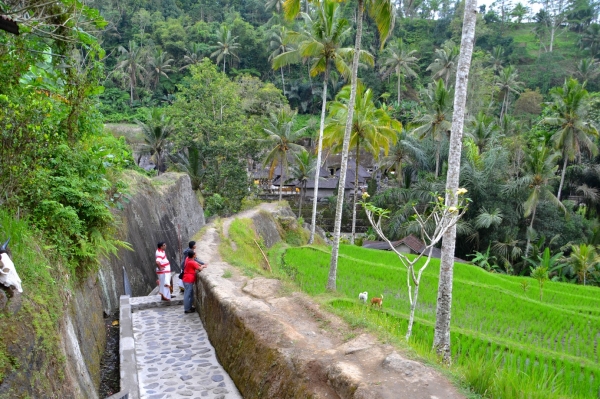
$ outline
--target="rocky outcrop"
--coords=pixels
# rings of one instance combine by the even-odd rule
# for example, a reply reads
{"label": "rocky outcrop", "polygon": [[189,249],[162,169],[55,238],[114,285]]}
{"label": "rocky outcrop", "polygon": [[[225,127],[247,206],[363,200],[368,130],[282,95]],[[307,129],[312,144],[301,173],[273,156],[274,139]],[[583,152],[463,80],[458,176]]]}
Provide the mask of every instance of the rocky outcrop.
{"label": "rocky outcrop", "polygon": [[131,192],[129,202],[118,214],[122,221],[121,239],[131,244],[133,251],[119,250],[119,256],[103,261],[98,277],[102,288],[103,308],[106,313],[112,313],[118,309],[120,295],[124,295],[123,282],[123,269],[126,272],[132,289],[132,296],[145,296],[156,286],[155,259],[156,244],[161,240],[167,243],[167,256],[171,263],[172,269],[178,269],[181,255],[193,235],[197,233],[205,223],[203,211],[191,187],[189,175],[176,173],[166,173],[151,179],[130,171],[127,178]]}
{"label": "rocky outcrop", "polygon": [[[13,290],[0,288],[0,326],[3,332],[0,342],[6,355],[0,357],[0,383],[0,399],[31,398],[54,398],[67,399],[96,398],[100,379],[100,361],[105,348],[106,338],[103,316],[116,311],[119,306],[119,297],[124,294],[123,269],[127,274],[134,296],[145,296],[156,286],[156,275],[154,269],[154,255],[157,241],[167,241],[167,254],[172,263],[178,264],[180,250],[204,224],[203,211],[191,187],[190,179],[186,174],[168,173],[152,179],[131,171],[124,176],[129,186],[128,202],[116,214],[120,221],[120,240],[130,243],[134,250],[120,249],[117,256],[102,260],[101,267],[97,275],[89,277],[60,292],[47,306],[31,309],[31,301],[25,299],[29,292],[20,294]],[[34,325],[29,318],[32,312],[45,312],[44,325]],[[54,338],[46,341],[40,338],[39,330]]]}

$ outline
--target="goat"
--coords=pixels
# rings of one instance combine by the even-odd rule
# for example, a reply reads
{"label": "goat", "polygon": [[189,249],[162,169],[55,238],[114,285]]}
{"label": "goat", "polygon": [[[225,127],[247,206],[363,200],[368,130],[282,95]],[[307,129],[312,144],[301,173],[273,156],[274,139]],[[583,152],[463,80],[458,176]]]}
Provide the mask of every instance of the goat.
{"label": "goat", "polygon": [[380,298],[378,297],[373,297],[371,300],[371,306],[376,305],[380,308],[382,307],[383,301],[383,293]]}
{"label": "goat", "polygon": [[358,299],[365,305],[368,299],[368,292],[364,291],[366,292],[359,293]]}

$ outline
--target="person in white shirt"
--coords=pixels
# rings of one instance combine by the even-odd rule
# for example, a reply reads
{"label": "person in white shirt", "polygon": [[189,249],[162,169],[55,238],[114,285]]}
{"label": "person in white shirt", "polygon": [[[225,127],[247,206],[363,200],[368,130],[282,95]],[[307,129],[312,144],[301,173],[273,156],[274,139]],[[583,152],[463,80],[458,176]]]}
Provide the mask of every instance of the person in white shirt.
{"label": "person in white shirt", "polygon": [[171,293],[170,278],[171,276],[170,263],[166,256],[165,250],[166,250],[166,242],[160,242],[157,244],[156,257],[156,264],[157,266],[156,271],[158,276],[159,292],[161,296],[161,300],[167,301],[171,301]]}

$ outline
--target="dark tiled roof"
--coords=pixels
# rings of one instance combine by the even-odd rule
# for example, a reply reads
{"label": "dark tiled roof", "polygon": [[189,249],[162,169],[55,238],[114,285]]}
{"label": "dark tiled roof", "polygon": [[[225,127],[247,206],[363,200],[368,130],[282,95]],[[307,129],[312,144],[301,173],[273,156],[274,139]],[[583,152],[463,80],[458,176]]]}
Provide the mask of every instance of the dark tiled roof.
{"label": "dark tiled roof", "polygon": [[[393,241],[392,244],[395,248],[403,244],[409,247],[412,251],[416,253],[420,253],[425,250],[426,246],[422,241],[413,235],[410,235],[398,241]],[[383,250],[390,250],[389,244],[384,241],[363,241],[363,247],[367,248]],[[424,254],[434,258],[441,258],[441,249],[434,247],[430,249],[429,254]],[[466,261],[455,257],[455,261],[463,263],[470,263]]]}
{"label": "dark tiled roof", "polygon": [[[319,189],[323,188],[324,189],[334,189],[337,185],[338,179],[336,178],[328,178],[326,179],[319,179]],[[314,179],[310,179],[312,180],[308,180],[306,185],[306,189],[314,189]],[[345,188],[349,188],[348,186]]]}
{"label": "dark tiled roof", "polygon": [[[388,243],[384,241],[370,241],[364,240],[362,246],[365,248],[375,249],[382,250],[389,250],[390,248]],[[396,247],[402,243],[399,241],[393,241],[392,244],[395,248]]]}

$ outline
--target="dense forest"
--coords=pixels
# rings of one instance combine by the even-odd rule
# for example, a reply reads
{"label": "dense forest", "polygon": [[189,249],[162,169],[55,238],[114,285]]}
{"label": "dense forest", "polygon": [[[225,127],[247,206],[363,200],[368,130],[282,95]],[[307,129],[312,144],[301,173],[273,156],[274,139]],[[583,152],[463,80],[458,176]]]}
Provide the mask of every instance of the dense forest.
{"label": "dense forest", "polygon": [[[53,234],[80,242],[87,215],[71,209],[73,198],[61,193],[49,202],[37,199],[43,189],[32,189],[31,180],[52,182],[38,174],[61,174],[61,168],[51,168],[61,150],[83,137],[82,151],[100,161],[108,154],[121,167],[135,167],[122,142],[98,131],[101,122],[134,123],[142,127],[146,150],[160,171],[170,169],[186,171],[203,197],[207,214],[229,214],[240,209],[244,200],[258,191],[247,171],[264,166],[281,168],[288,179],[302,182],[315,177],[315,153],[324,98],[327,102],[323,142],[328,151],[339,151],[349,96],[350,70],[356,24],[356,2],[300,2],[295,17],[286,18],[283,1],[87,1],[79,21],[93,21],[77,32],[77,46],[53,32],[14,39],[3,33],[3,48],[20,48],[27,58],[17,59],[13,50],[2,52],[8,85],[1,94],[27,92],[2,98],[4,133],[15,132],[19,116],[9,111],[29,95],[40,98],[26,107],[62,109],[59,120],[38,116],[44,128],[36,133],[49,142],[52,134],[65,138],[30,152],[34,137],[18,144],[3,145],[3,204],[46,219],[56,213],[73,215],[73,225],[62,224]],[[543,252],[548,247],[552,262],[546,265],[552,278],[589,284],[599,283],[596,246],[600,243],[598,223],[600,176],[597,156],[600,74],[600,28],[597,5],[586,0],[548,1],[527,5],[502,0],[478,9],[475,49],[470,71],[460,183],[472,201],[458,228],[457,255],[491,271],[525,275],[543,262]],[[358,74],[361,82],[356,105],[359,122],[350,153],[371,154],[377,162],[369,190],[373,204],[391,211],[384,230],[392,240],[416,232],[412,220],[414,203],[426,209],[434,193],[443,193],[464,3],[444,1],[419,1],[394,4],[395,23],[386,38],[381,37],[374,19],[365,17]],[[117,180],[110,173],[96,188],[110,194],[110,205],[126,199]],[[16,179],[10,169],[42,161],[45,168],[35,168]],[[16,6],[2,1],[3,13],[17,15]],[[89,162],[71,166],[86,176]],[[110,217],[93,214],[90,223],[100,223]],[[346,218],[351,216],[351,204],[345,203]],[[47,133],[58,125],[65,133]],[[117,157],[106,148],[119,148]],[[86,139],[91,132],[99,144]]]}
{"label": "dense forest", "polygon": [[[326,63],[328,113],[324,145],[336,143],[335,112],[343,105],[355,27],[355,4],[347,1],[329,9],[313,2],[302,3],[297,19],[285,19],[283,1],[203,1],[101,2],[90,2],[109,23],[98,36],[106,53],[101,110],[107,122],[138,121],[150,131],[157,126],[165,127],[155,152],[166,166],[187,170],[207,199],[207,209],[214,213],[236,211],[247,192],[246,167],[266,160],[269,141],[263,132],[285,120],[293,120],[291,141],[317,137]],[[600,29],[597,6],[586,0],[545,2],[529,6],[504,0],[479,9],[474,54],[470,74],[461,179],[473,203],[459,226],[458,255],[497,272],[523,274],[540,263],[545,247],[554,255],[561,253],[548,268],[555,279],[597,283],[598,210],[600,177],[597,164],[597,125],[600,109],[598,94],[600,65],[595,58],[600,50]],[[422,1],[397,3],[395,25],[383,47],[373,20],[365,20],[359,76],[372,105],[404,125],[395,135],[373,143],[362,137],[363,149],[379,156],[379,148],[390,147],[377,164],[388,183],[370,187],[375,204],[393,211],[386,227],[391,238],[400,238],[411,231],[412,202],[427,204],[432,192],[443,192],[454,83],[464,4],[445,1]],[[314,160],[291,155],[299,150],[285,154],[285,165],[290,177],[302,178]],[[215,101],[220,102],[220,119],[215,118]]]}
{"label": "dense forest", "polygon": [[[353,0],[222,0],[85,0],[33,1],[0,0],[0,239],[10,238],[24,286],[23,308],[51,358],[59,358],[57,337],[53,333],[71,286],[98,270],[99,259],[130,245],[119,240],[119,224],[114,211],[128,202],[128,188],[121,172],[129,168],[151,176],[168,171],[187,172],[208,216],[233,214],[263,195],[254,173],[277,174],[279,188],[291,181],[304,193],[307,183],[319,175],[323,155],[341,152],[340,177],[363,162],[372,166],[362,199],[370,204],[356,207],[357,179],[343,209],[346,221],[370,208],[387,215],[380,232],[391,240],[436,229],[435,223],[422,223],[440,210],[462,216],[457,224],[456,255],[486,270],[490,278],[518,279],[503,274],[534,277],[541,293],[545,280],[600,286],[600,167],[598,145],[600,114],[600,29],[597,4],[587,0],[546,0],[527,4],[498,0],[490,6],[481,5],[476,16],[475,46],[470,64],[460,162],[460,186],[447,191],[447,172],[458,169],[458,142],[453,123],[464,107],[453,109],[455,93],[463,93],[457,73],[464,51],[465,1],[425,0],[397,2]],[[327,289],[334,292],[339,238],[335,230]],[[318,212],[342,213],[338,186]],[[4,341],[0,341],[0,377],[15,366]],[[109,123],[139,130],[136,143],[108,128]],[[447,198],[461,194],[461,207],[448,206]],[[151,168],[140,168],[140,158],[150,159]],[[375,229],[368,229],[364,239],[376,239]],[[595,310],[586,307],[581,313],[595,318]],[[517,288],[527,294],[527,283]],[[45,243],[33,249],[29,243]]]}

